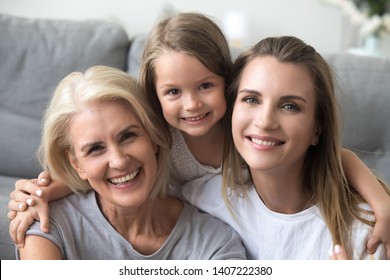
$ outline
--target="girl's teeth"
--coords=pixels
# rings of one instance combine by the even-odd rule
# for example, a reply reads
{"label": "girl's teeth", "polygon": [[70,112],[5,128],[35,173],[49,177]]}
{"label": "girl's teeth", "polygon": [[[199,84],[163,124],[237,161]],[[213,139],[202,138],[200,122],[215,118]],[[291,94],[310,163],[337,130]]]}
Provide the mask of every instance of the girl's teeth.
{"label": "girl's teeth", "polygon": [[140,170],[139,167],[138,169],[130,174],[127,175],[123,177],[112,179],[110,181],[115,184],[119,184],[127,182],[133,180],[138,174]]}
{"label": "girl's teeth", "polygon": [[204,118],[206,115],[207,114],[204,114],[196,117],[186,118],[187,121],[197,121]]}

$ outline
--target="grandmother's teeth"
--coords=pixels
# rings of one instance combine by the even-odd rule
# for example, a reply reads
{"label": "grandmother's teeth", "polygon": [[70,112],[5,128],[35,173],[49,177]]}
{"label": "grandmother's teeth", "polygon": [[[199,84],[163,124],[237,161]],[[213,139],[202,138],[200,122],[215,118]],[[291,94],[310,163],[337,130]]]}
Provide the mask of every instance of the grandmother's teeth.
{"label": "grandmother's teeth", "polygon": [[135,178],[138,174],[139,173],[139,169],[138,169],[132,173],[127,175],[123,177],[117,178],[111,180],[112,182],[112,183],[116,184],[120,184],[131,180]]}

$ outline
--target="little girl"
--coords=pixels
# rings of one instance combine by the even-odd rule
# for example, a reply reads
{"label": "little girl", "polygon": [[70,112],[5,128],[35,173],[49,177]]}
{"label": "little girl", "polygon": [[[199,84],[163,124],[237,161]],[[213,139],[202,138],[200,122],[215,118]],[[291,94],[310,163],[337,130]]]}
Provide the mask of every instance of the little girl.
{"label": "little girl", "polygon": [[185,13],[165,19],[158,23],[149,34],[144,51],[141,68],[140,81],[144,87],[150,104],[165,118],[167,126],[171,131],[173,142],[171,153],[171,162],[172,184],[179,185],[209,173],[218,174],[221,170],[222,154],[225,131],[222,120],[226,110],[225,89],[229,81],[232,61],[228,44],[224,35],[218,25],[207,17],[200,14]]}
{"label": "little girl", "polygon": [[[146,98],[154,110],[166,120],[166,129],[170,130],[172,136],[171,159],[171,185],[173,194],[180,195],[180,184],[211,174],[220,174],[226,130],[223,117],[226,110],[225,92],[231,78],[232,60],[228,43],[220,27],[208,17],[198,13],[181,13],[159,22],[149,34],[145,48],[141,67],[140,80],[147,94]],[[367,167],[349,150],[342,153],[345,172],[349,181],[373,208],[378,221],[373,236],[368,245],[371,250],[380,242],[390,241],[390,199],[383,195],[383,190]],[[16,191],[11,194],[10,210],[22,211],[26,209],[26,202],[34,205],[34,198],[29,194],[35,194],[36,190],[44,190],[26,180],[19,180],[16,185]],[[33,217],[41,220],[42,228],[47,230],[47,203],[40,203],[38,213],[32,213],[30,220],[12,221],[10,228],[11,235],[17,244],[23,245],[24,233]],[[53,186],[45,190],[45,200],[51,200],[64,196],[70,192],[65,186],[54,180]],[[44,181],[49,182],[50,178],[46,172]],[[13,218],[15,213],[11,212],[8,217]]]}

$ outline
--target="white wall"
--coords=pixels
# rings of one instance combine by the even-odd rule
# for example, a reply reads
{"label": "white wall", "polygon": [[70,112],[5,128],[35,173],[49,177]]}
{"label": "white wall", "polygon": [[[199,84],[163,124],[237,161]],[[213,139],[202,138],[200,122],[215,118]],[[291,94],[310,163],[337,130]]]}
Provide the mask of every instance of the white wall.
{"label": "white wall", "polygon": [[222,22],[230,11],[235,11],[241,13],[247,22],[248,36],[244,43],[249,46],[265,36],[284,35],[293,35],[299,37],[315,47],[321,52],[336,52],[343,51],[350,42],[345,42],[346,34],[346,23],[340,11],[333,7],[322,3],[321,0],[141,0],[137,1],[133,0],[0,0],[0,12],[24,17],[37,18],[96,19],[107,19],[121,23],[126,29],[130,36],[140,33],[148,32],[151,27],[162,13],[169,8],[173,8],[179,11],[197,11],[219,18]]}

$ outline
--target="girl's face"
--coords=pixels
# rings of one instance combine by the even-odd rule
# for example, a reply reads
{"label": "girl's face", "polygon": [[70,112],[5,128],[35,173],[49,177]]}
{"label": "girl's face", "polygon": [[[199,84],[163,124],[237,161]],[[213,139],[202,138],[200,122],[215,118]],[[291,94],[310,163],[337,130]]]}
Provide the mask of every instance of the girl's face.
{"label": "girl's face", "polygon": [[264,57],[258,57],[251,61],[244,69],[240,83],[232,117],[232,128],[233,138],[238,151],[247,163],[252,171],[277,171],[279,175],[281,170],[290,170],[296,168],[301,168],[307,150],[311,144],[317,144],[317,126],[315,118],[316,99],[313,80],[307,69],[299,65],[278,62],[274,57],[268,56]]}
{"label": "girl's face", "polygon": [[83,180],[88,180],[93,189],[100,195],[100,202],[104,205],[123,207],[137,207],[145,201],[153,188],[156,176],[157,164],[156,153],[158,149],[133,113],[122,104],[108,102],[104,103],[95,103],[86,105],[82,112],[76,115],[69,124],[68,131],[71,143],[75,153],[69,152],[68,155],[72,165]]}
{"label": "girl's face", "polygon": [[190,55],[180,52],[170,51],[162,55],[157,61],[155,66],[156,80],[156,89],[165,119],[172,126],[191,136],[202,136],[209,132],[212,127],[221,120],[226,110],[226,102],[224,92],[224,78],[217,75],[208,69],[196,58]]}

